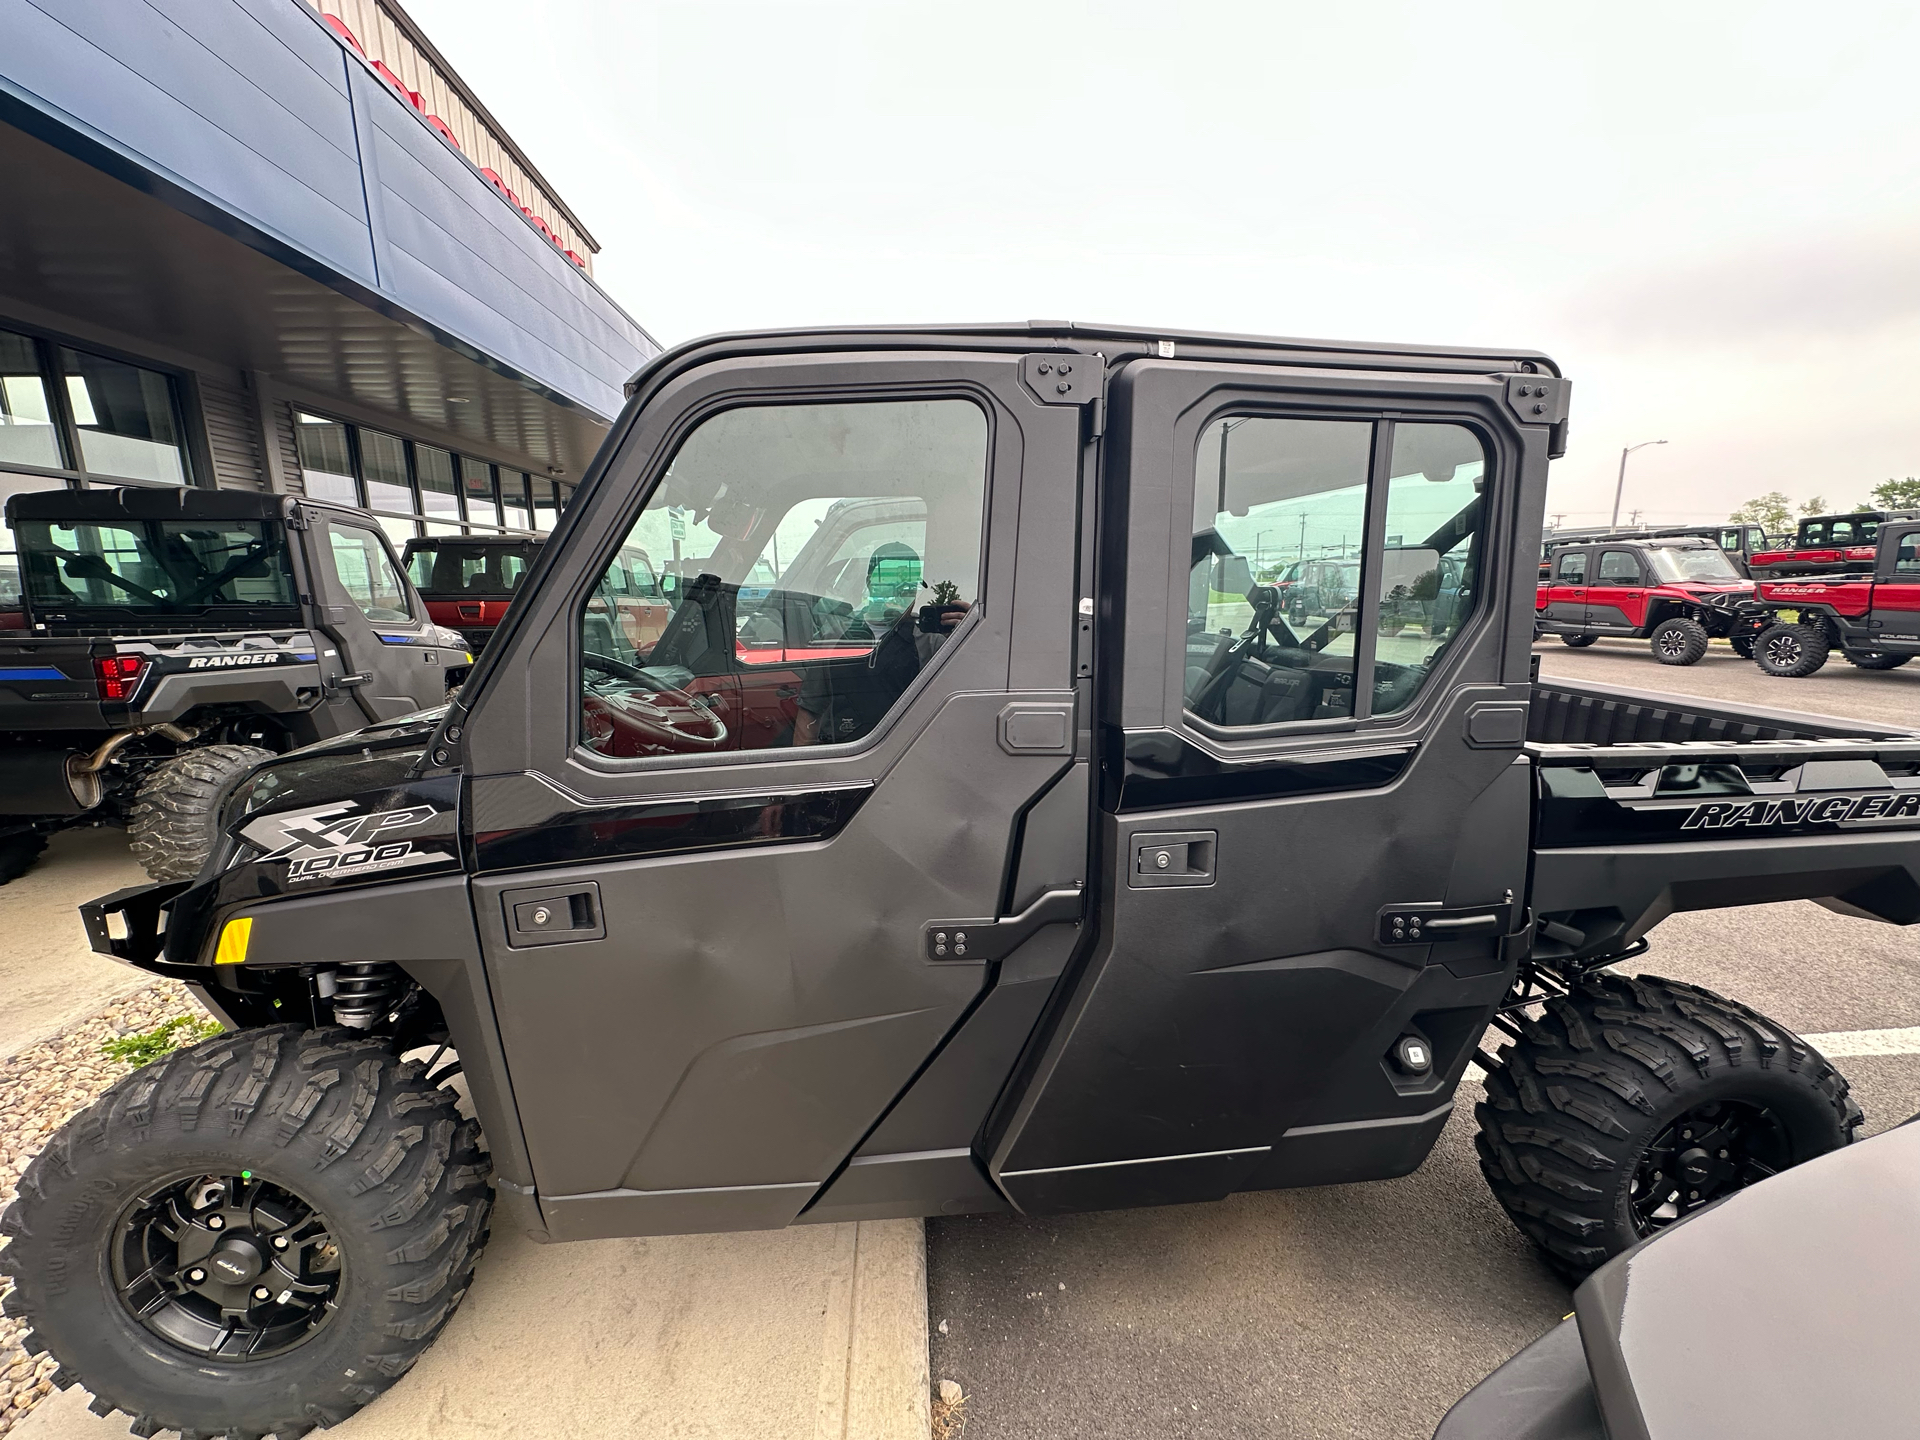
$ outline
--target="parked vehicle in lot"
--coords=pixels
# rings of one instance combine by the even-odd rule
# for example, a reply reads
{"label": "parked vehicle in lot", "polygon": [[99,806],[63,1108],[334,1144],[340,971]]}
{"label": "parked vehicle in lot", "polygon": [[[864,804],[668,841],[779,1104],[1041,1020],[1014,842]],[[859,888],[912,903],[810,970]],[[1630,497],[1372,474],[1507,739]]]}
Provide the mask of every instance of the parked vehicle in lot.
{"label": "parked vehicle in lot", "polygon": [[[1502,1206],[1558,1266],[1580,1273],[1753,1178],[1846,1145],[1861,1117],[1837,1071],[1776,1021],[1692,986],[1609,975],[1671,911],[1807,897],[1902,925],[1920,921],[1920,734],[1531,680],[1530,606],[1548,457],[1562,448],[1568,386],[1544,355],[1479,351],[1343,351],[1336,368],[1319,344],[1067,326],[740,335],[686,346],[652,362],[471,679],[440,714],[398,719],[261,766],[226,805],[219,848],[193,880],[121,891],[82,908],[95,948],[195,986],[231,1031],[121,1081],[30,1165],[4,1221],[11,1315],[134,1428],[291,1433],[344,1418],[405,1372],[461,1299],[499,1199],[507,1222],[552,1241],[979,1211],[1053,1213],[1405,1175],[1432,1149],[1490,1023],[1510,1032],[1479,1111],[1481,1163]],[[1362,536],[1358,603],[1297,631],[1245,559],[1304,499]],[[623,650],[593,603],[623,550],[678,541],[673,616],[647,650]],[[461,1120],[438,1072],[399,1058],[423,1045],[457,1051],[478,1122]],[[1426,577],[1452,601],[1381,621],[1387,593]],[[1695,1126],[1716,1136],[1704,1165],[1682,1143]]]}
{"label": "parked vehicle in lot", "polygon": [[254,764],[282,752],[441,702],[470,662],[460,635],[433,624],[371,516],[346,508],[240,491],[114,489],[17,494],[6,503],[22,573],[22,630],[0,632],[0,883],[20,875],[59,828],[102,823],[127,826],[135,856],[154,879],[183,880],[197,872],[212,846],[216,813],[225,796]]}
{"label": "parked vehicle in lot", "polygon": [[1777,579],[1809,575],[1864,574],[1873,570],[1880,527],[1887,522],[1920,519],[1920,510],[1855,512],[1851,514],[1809,517],[1800,521],[1793,541],[1785,548],[1765,551],[1752,557],[1751,572],[1755,579]]}
{"label": "parked vehicle in lot", "polygon": [[1654,655],[1664,665],[1692,665],[1705,655],[1711,637],[1728,637],[1737,653],[1750,656],[1757,626],[1742,618],[1739,603],[1753,595],[1755,585],[1743,579],[1718,547],[1695,537],[1619,540],[1556,548],[1550,577],[1537,587],[1535,635],[1554,634],[1571,647],[1586,647],[1604,636],[1648,639]]}
{"label": "parked vehicle in lot", "polygon": [[[1910,1358],[1920,1343],[1920,1319],[1911,1301],[1920,1273],[1914,1226],[1920,1215],[1920,1126],[1910,1122],[1707,1207],[1607,1264],[1576,1289],[1573,1314],[1501,1366],[1451,1408],[1433,1440],[1795,1440],[1816,1436],[1895,1436],[1913,1432],[1917,1390]],[[1678,1158],[1681,1171],[1713,1164],[1712,1138],[1703,1134]]]}
{"label": "parked vehicle in lot", "polygon": [[435,537],[408,540],[402,557],[406,571],[434,623],[460,632],[469,651],[477,655],[501,621],[526,571],[530,568],[542,542],[532,537],[491,536]]}
{"label": "parked vehicle in lot", "polygon": [[1776,676],[1805,677],[1821,669],[1833,648],[1858,669],[1894,670],[1920,654],[1920,518],[1912,521],[1887,521],[1878,528],[1874,564],[1869,574],[1761,581],[1754,599],[1741,606],[1747,623],[1758,628],[1752,656],[1763,672]]}
{"label": "parked vehicle in lot", "polygon": [[1329,616],[1337,613],[1354,599],[1359,589],[1360,562],[1341,560],[1300,560],[1286,567],[1273,582],[1285,614],[1296,625],[1311,615]]}
{"label": "parked vehicle in lot", "polygon": [[1762,526],[1742,522],[1729,522],[1721,525],[1685,526],[1595,527],[1547,532],[1542,538],[1541,577],[1543,582],[1548,578],[1553,553],[1564,546],[1616,539],[1664,539],[1694,537],[1718,546],[1741,578],[1750,578],[1750,564],[1754,556],[1773,548]]}

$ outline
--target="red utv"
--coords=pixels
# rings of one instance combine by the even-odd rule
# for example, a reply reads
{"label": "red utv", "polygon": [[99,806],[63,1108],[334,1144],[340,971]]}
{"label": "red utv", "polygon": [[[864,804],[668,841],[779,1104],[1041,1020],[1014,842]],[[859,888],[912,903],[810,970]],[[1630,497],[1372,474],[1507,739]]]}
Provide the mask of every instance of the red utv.
{"label": "red utv", "polygon": [[1760,626],[1751,656],[1765,673],[1784,677],[1805,677],[1821,668],[1834,648],[1854,667],[1870,670],[1893,670],[1920,653],[1920,519],[1890,520],[1878,528],[1874,561],[1868,574],[1817,576],[1760,582],[1756,597],[1739,607],[1749,623]]}
{"label": "red utv", "polygon": [[1756,586],[1741,576],[1718,545],[1696,537],[1646,538],[1564,546],[1554,551],[1551,575],[1538,586],[1535,635],[1555,634],[1570,647],[1587,647],[1603,636],[1648,638],[1655,657],[1665,665],[1692,665],[1705,655],[1711,637],[1728,637],[1737,653],[1750,656],[1759,621],[1740,612],[1740,602],[1751,600]]}
{"label": "red utv", "polygon": [[408,575],[426,603],[431,618],[435,623],[460,631],[472,652],[478,654],[504,617],[519,584],[540,548],[541,539],[522,536],[460,536],[417,539],[407,542],[404,559]]}
{"label": "red utv", "polygon": [[1750,560],[1750,572],[1757,581],[1803,575],[1844,574],[1867,575],[1874,569],[1879,528],[1885,522],[1920,519],[1920,510],[1854,512],[1850,514],[1809,517],[1801,521],[1791,547],[1756,553]]}

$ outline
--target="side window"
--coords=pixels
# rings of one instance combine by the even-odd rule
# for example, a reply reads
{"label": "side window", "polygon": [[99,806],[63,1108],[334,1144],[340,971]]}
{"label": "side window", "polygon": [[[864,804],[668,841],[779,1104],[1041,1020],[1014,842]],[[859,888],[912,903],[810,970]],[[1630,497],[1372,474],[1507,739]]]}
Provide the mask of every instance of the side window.
{"label": "side window", "polygon": [[1827,543],[1827,524],[1823,521],[1803,522],[1799,544],[1804,548],[1818,548]]}
{"label": "side window", "polygon": [[1895,555],[1894,567],[1896,572],[1904,576],[1910,575],[1920,578],[1920,531],[1913,531],[1901,537]]}
{"label": "side window", "polygon": [[1832,521],[1828,526],[1828,543],[1837,546],[1844,546],[1854,543],[1854,527],[1851,521]]}
{"label": "side window", "polygon": [[1768,548],[1768,542],[1764,530],[1758,527],[1746,527],[1746,540],[1749,551],[1753,553],[1762,553]]}
{"label": "side window", "polygon": [[1562,553],[1557,563],[1556,579],[1561,583],[1572,585],[1584,584],[1586,576],[1587,554],[1583,551],[1571,551]]}
{"label": "side window", "polygon": [[[1216,421],[1201,437],[1197,461],[1186,640],[1185,701],[1192,714],[1217,725],[1248,726],[1393,713],[1408,706],[1478,604],[1487,457],[1482,441],[1465,426],[1242,416]],[[1375,574],[1365,574],[1371,465],[1381,443],[1389,445],[1382,542]],[[1356,704],[1357,661],[1367,648],[1373,653],[1373,683],[1364,708]],[[1370,635],[1359,631],[1368,594],[1378,601],[1379,627]],[[1278,584],[1259,581],[1285,564]]]}
{"label": "side window", "polygon": [[[580,612],[582,742],[603,755],[625,757],[855,743],[874,733],[978,602],[987,472],[987,421],[970,400],[939,399],[744,407],[713,415],[688,437]],[[646,556],[659,557],[672,581],[662,588]]]}
{"label": "side window", "polygon": [[385,547],[373,532],[356,527],[344,526],[330,520],[326,522],[327,539],[339,581],[368,620],[378,623],[404,622],[411,619],[405,584]]}
{"label": "side window", "polygon": [[1871,544],[1877,539],[1879,524],[1877,520],[1868,519],[1860,522],[1857,526],[1857,537],[1853,543],[1862,545]]}
{"label": "side window", "polygon": [[1641,574],[1638,560],[1632,552],[1617,550],[1607,550],[1601,555],[1596,584],[1603,586],[1631,586],[1640,584]]}
{"label": "side window", "polygon": [[1728,529],[1721,532],[1719,544],[1724,551],[1738,552],[1741,548],[1741,531],[1737,529]]}
{"label": "side window", "polygon": [[415,548],[407,555],[406,562],[409,578],[416,589],[424,592],[433,590],[432,579],[435,559],[438,553],[437,548]]}

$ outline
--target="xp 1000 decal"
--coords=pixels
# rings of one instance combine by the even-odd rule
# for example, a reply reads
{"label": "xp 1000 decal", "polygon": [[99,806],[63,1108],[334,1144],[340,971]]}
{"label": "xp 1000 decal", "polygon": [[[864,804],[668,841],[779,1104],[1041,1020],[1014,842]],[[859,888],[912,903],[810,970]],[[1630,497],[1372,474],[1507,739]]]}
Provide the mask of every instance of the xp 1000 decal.
{"label": "xp 1000 decal", "polygon": [[451,835],[420,836],[408,834],[450,813],[428,804],[368,812],[358,801],[349,800],[258,817],[239,829],[239,837],[263,851],[255,863],[284,860],[288,863],[288,882],[311,881],[440,863],[454,858]]}

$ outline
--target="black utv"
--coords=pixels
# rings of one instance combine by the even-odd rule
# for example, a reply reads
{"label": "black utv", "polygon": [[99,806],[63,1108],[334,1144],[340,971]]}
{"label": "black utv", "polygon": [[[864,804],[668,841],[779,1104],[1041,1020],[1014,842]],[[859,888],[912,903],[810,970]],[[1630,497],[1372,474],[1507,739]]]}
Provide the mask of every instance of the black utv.
{"label": "black utv", "polygon": [[372,516],[347,508],[258,493],[125,488],[21,494],[6,503],[21,572],[21,609],[0,636],[0,884],[22,873],[61,827],[106,823],[128,827],[134,853],[155,880],[191,879],[211,852],[217,810],[239,779],[261,759],[443,701],[470,661],[459,633],[435,626]]}
{"label": "black utv", "polygon": [[[1849,1142],[1860,1117],[1844,1081],[1808,1043],[1747,1007],[1685,984],[1611,973],[1671,911],[1802,897],[1897,923],[1920,922],[1920,734],[1532,681],[1532,603],[1548,462],[1564,439],[1568,385],[1541,354],[1378,347],[1039,325],[745,335],[691,344],[653,361],[464,688],[440,714],[400,719],[263,764],[228,800],[216,850],[195,879],[115,893],[82,909],[97,949],[195,987],[230,1031],[119,1082],[33,1162],[4,1221],[10,1314],[136,1432],[287,1436],[343,1419],[412,1366],[467,1289],[496,1200],[536,1239],[566,1240],[904,1216],[1150,1205],[1407,1174],[1432,1149],[1470,1062],[1488,1068],[1479,1150],[1496,1197],[1557,1268],[1576,1275],[1734,1189]],[[1248,563],[1263,533],[1360,548],[1358,592],[1298,627]],[[659,627],[616,624],[624,554],[672,564],[672,612]],[[471,1120],[443,1082],[455,1062],[470,1082]]]}

